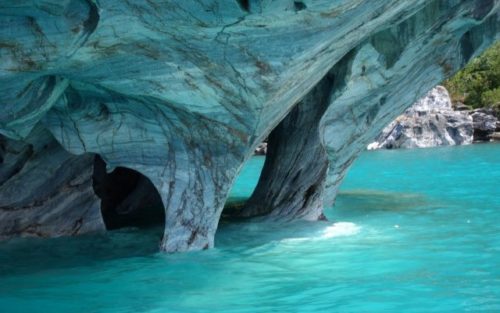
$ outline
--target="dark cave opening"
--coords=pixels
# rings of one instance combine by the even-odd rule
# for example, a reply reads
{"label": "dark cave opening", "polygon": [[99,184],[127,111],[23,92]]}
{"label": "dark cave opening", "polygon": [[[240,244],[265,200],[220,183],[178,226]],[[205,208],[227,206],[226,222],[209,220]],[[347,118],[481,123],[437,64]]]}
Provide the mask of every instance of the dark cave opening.
{"label": "dark cave opening", "polygon": [[165,216],[164,207],[160,196],[154,185],[147,177],[136,171],[128,168],[118,167],[110,173],[106,173],[106,163],[100,156],[96,156],[94,162],[93,185],[94,190],[101,200],[101,213],[107,230],[111,230],[130,227],[146,228],[156,226],[164,226],[165,222]]}

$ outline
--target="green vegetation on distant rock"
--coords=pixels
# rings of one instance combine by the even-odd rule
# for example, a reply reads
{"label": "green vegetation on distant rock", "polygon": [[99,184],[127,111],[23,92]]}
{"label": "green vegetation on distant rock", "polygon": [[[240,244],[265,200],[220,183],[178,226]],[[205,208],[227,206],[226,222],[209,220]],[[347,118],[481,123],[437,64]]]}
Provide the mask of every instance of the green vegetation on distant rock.
{"label": "green vegetation on distant rock", "polygon": [[454,103],[461,102],[473,108],[486,107],[494,107],[500,111],[500,42],[497,42],[480,56],[471,61],[464,69],[460,71],[453,77],[444,83],[450,94]]}

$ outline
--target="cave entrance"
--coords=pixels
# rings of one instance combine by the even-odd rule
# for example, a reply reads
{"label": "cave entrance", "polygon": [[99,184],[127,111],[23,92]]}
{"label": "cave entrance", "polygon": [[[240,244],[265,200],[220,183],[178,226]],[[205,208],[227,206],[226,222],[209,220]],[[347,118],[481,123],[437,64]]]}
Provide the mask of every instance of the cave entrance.
{"label": "cave entrance", "polygon": [[164,226],[165,222],[165,216],[164,207],[160,195],[151,181],[144,175],[134,170],[122,167],[118,167],[110,173],[106,173],[106,163],[100,156],[96,156],[94,163],[93,186],[95,192],[101,200],[101,213],[107,230],[113,230],[128,227],[148,228],[155,226]]}

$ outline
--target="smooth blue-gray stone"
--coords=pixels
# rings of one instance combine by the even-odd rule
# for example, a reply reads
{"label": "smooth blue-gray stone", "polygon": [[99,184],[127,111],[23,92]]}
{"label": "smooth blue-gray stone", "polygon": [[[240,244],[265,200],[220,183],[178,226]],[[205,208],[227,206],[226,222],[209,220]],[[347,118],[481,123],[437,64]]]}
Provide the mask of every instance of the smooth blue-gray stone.
{"label": "smooth blue-gray stone", "polygon": [[[165,230],[161,249],[170,252],[211,248],[224,202],[236,176],[255,148],[287,115],[341,60],[349,64],[348,71],[336,78],[345,82],[328,91],[330,101],[327,110],[310,126],[318,129],[318,141],[324,148],[329,159],[327,179],[318,185],[327,189],[314,191],[323,194],[325,203],[331,203],[347,169],[357,155],[386,124],[445,77],[449,76],[498,37],[499,2],[489,0],[379,0],[343,0],[291,1],[252,0],[243,6],[241,1],[191,0],[182,1],[2,0],[0,6],[0,134],[18,141],[25,140],[36,126],[49,131],[64,149],[76,155],[98,153],[106,163],[109,171],[117,167],[131,168],[145,175],[158,190],[165,208]],[[303,188],[299,182],[295,187],[285,186],[289,193]],[[311,210],[321,212],[315,200]]]}

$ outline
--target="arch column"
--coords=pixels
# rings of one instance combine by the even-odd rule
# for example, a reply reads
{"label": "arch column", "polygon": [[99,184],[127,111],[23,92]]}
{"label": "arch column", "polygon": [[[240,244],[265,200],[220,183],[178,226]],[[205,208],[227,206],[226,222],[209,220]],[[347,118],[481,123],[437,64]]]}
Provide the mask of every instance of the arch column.
{"label": "arch column", "polygon": [[320,138],[320,122],[327,109],[332,101],[331,96],[334,91],[343,86],[346,73],[352,58],[352,53],[348,53],[291,111],[271,133],[268,139],[268,148],[265,162],[261,176],[254,192],[243,208],[238,214],[243,217],[250,217],[265,216],[269,219],[280,220],[291,220],[295,219],[318,220],[324,219],[323,210],[323,197],[326,178],[329,165],[328,156]]}
{"label": "arch column", "polygon": [[[331,69],[327,76],[299,103],[270,135],[268,146],[269,151],[261,177],[255,191],[240,214],[249,217],[265,215],[273,219],[288,219],[297,218],[314,219],[321,216],[323,207],[318,201],[321,197],[325,206],[333,205],[339,187],[349,168],[357,157],[385,126],[436,85],[462,67],[474,56],[480,53],[496,39],[499,22],[496,14],[488,15],[492,8],[472,1],[455,4],[433,1],[412,16],[391,27],[374,34],[349,53]],[[328,163],[328,171],[322,168]],[[333,78],[333,82],[325,83]]]}

